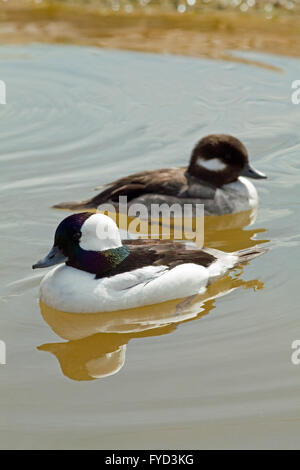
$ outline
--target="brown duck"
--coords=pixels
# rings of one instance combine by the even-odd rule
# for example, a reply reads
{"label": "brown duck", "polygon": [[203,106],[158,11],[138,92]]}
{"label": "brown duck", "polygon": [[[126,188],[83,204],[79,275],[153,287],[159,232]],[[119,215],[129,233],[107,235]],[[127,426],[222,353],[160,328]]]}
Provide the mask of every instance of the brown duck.
{"label": "brown duck", "polygon": [[177,203],[181,205],[188,204],[204,204],[205,215],[218,215],[238,212],[254,208],[258,203],[258,198],[255,186],[246,178],[259,179],[267,178],[264,174],[256,170],[249,162],[247,149],[238,139],[230,135],[220,134],[212,134],[203,138],[197,143],[192,152],[188,167],[167,168],[144,171],[123,177],[106,185],[104,190],[91,199],[79,202],[64,202],[53,206],[57,208],[76,210],[89,209],[96,209],[103,204],[109,203],[119,210],[119,196],[127,196],[127,208],[135,204],[143,204],[149,209],[151,205],[165,203],[172,204]]}

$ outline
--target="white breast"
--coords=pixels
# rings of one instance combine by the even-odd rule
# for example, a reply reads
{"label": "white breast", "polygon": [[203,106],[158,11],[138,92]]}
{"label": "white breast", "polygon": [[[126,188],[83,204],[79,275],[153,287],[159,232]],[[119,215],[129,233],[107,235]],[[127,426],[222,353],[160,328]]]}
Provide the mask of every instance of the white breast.
{"label": "white breast", "polygon": [[223,203],[223,205],[228,208],[228,212],[234,213],[248,210],[253,208],[257,206],[258,202],[258,195],[255,187],[248,179],[243,177],[239,177],[237,181],[223,186],[216,191],[216,195],[215,199],[217,204],[221,207]]}
{"label": "white breast", "polygon": [[249,208],[253,208],[257,206],[258,202],[258,196],[257,191],[254,185],[249,180],[249,179],[243,177],[239,177],[240,182],[246,187],[246,190],[248,194]]}
{"label": "white breast", "polygon": [[42,281],[40,288],[40,299],[47,305],[57,310],[73,313],[93,313],[126,309],[159,303],[169,300],[184,298],[195,294],[204,292],[209,279],[209,270],[193,263],[178,266],[170,270],[164,266],[151,266],[107,278],[96,280],[94,275],[65,265],[60,265],[49,272]]}

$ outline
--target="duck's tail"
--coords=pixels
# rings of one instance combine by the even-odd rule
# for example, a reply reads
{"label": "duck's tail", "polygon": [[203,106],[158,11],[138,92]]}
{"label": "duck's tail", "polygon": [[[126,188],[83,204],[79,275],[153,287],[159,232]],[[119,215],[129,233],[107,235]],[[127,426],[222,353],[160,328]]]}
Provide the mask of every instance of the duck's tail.
{"label": "duck's tail", "polygon": [[259,256],[263,254],[269,250],[267,248],[263,248],[256,246],[253,247],[244,249],[231,253],[238,256],[238,260],[236,264],[238,264],[250,261],[250,260]]}
{"label": "duck's tail", "polygon": [[77,211],[79,210],[83,210],[94,209],[98,206],[93,203],[93,199],[87,199],[89,200],[79,201],[64,202],[53,205],[52,208],[59,209],[64,209]]}

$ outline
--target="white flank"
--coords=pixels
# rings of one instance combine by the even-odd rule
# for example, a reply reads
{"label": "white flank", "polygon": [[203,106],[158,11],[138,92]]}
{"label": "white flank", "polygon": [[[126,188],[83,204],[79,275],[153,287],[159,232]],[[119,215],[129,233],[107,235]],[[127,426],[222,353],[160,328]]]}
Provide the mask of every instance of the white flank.
{"label": "white flank", "polygon": [[94,275],[65,265],[60,265],[49,272],[42,281],[40,289],[40,299],[49,306],[57,310],[73,313],[93,313],[126,309],[159,303],[169,300],[183,298],[199,293],[204,292],[208,281],[209,273],[208,269],[192,263],[178,266],[170,270],[164,266],[150,266],[110,277],[96,280]]}

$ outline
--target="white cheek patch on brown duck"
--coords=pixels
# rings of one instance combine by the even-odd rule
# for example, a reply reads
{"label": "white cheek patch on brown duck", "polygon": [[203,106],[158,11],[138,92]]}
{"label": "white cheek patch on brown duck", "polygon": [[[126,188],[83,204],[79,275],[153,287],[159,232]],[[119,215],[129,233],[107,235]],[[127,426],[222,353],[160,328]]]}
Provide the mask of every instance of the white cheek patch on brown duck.
{"label": "white cheek patch on brown duck", "polygon": [[197,165],[207,170],[212,171],[222,171],[226,169],[227,167],[227,165],[218,158],[216,158],[208,159],[208,160],[201,157],[198,157],[197,161]]}

